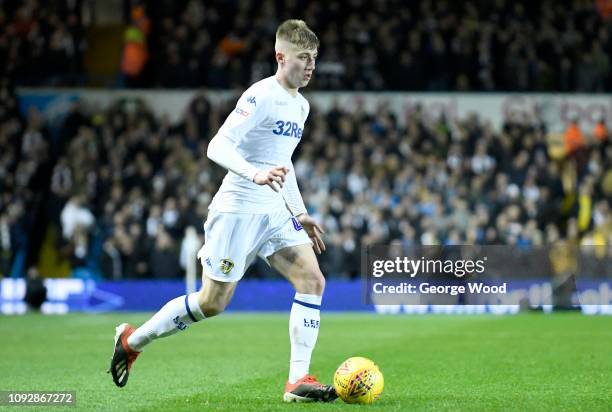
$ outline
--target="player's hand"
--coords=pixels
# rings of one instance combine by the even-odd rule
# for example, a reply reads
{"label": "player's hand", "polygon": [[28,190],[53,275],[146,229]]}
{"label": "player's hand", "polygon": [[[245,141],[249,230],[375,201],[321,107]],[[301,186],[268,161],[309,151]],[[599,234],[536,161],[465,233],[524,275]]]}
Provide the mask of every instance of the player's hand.
{"label": "player's hand", "polygon": [[313,243],[313,248],[317,254],[320,254],[327,249],[320,235],[326,232],[322,228],[311,216],[306,213],[303,213],[297,217],[298,221],[306,231]]}
{"label": "player's hand", "polygon": [[253,179],[254,183],[261,185],[267,185],[271,187],[275,192],[279,192],[279,187],[282,188],[285,181],[285,175],[289,172],[289,168],[283,166],[279,166],[274,168],[267,171],[260,171],[256,173]]}

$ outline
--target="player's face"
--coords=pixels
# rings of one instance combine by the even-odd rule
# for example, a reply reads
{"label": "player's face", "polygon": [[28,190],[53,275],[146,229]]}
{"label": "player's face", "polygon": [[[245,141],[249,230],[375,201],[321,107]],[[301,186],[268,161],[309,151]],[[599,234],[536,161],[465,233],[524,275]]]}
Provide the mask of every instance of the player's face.
{"label": "player's face", "polygon": [[286,54],[286,59],[284,67],[285,77],[290,85],[295,88],[299,88],[307,86],[312,76],[315,69],[315,63],[318,53],[317,49],[297,49]]}

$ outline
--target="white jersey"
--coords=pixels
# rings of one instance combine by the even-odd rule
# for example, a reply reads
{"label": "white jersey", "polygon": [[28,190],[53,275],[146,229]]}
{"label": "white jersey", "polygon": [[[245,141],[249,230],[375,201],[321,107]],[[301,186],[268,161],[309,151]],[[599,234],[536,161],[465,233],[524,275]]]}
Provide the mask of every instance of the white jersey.
{"label": "white jersey", "polygon": [[[224,137],[230,140],[236,150],[248,163],[261,170],[267,170],[279,166],[286,166],[290,169],[289,174],[296,174],[290,158],[301,139],[306,119],[309,113],[309,102],[299,93],[293,96],[281,86],[275,76],[271,76],[255,83],[244,92],[238,101],[235,108],[218,131],[218,137]],[[285,207],[285,203],[281,195],[266,185],[258,185],[229,170],[212,201],[209,209],[224,212],[266,214]]]}

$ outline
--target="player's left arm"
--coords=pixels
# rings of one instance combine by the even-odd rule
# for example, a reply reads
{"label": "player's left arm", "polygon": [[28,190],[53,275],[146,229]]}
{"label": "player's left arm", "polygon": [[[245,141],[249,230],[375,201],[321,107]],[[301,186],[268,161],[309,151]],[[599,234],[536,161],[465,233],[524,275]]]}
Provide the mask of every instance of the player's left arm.
{"label": "player's left arm", "polygon": [[290,211],[298,220],[309,236],[313,243],[313,248],[317,254],[321,254],[326,248],[321,236],[324,232],[320,224],[312,217],[308,213],[298,187],[295,171],[291,163],[291,172],[286,175],[285,188],[285,196],[288,207]]}

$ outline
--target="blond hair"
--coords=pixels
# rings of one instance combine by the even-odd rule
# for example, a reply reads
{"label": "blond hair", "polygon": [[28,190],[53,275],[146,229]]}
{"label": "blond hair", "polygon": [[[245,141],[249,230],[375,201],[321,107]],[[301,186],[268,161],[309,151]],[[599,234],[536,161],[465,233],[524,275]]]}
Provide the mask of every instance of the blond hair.
{"label": "blond hair", "polygon": [[275,47],[278,51],[280,47],[280,43],[285,42],[289,43],[294,46],[305,49],[317,49],[319,46],[319,40],[315,33],[311,30],[303,20],[295,19],[289,19],[280,24],[276,32],[276,43]]}

